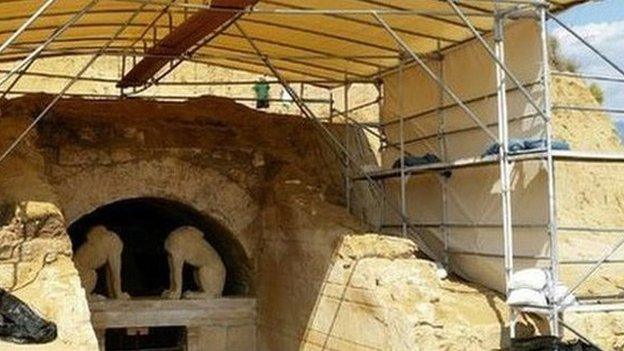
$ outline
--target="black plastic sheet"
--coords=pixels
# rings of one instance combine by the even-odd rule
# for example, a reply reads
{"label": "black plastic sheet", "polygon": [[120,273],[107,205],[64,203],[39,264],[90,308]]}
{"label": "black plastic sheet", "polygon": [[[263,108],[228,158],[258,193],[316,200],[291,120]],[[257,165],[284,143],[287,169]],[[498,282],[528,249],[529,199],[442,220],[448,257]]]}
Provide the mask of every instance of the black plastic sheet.
{"label": "black plastic sheet", "polygon": [[18,298],[4,290],[0,288],[0,339],[11,342],[21,344],[40,344],[50,342],[57,338],[57,330],[56,326],[53,322],[47,321],[34,312],[29,306]]}

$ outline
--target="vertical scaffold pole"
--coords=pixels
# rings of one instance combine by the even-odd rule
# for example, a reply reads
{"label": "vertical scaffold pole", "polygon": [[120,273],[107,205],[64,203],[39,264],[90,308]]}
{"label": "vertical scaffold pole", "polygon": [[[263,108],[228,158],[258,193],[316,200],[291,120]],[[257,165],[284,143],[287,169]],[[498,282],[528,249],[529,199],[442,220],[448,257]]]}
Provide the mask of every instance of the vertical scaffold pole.
{"label": "vertical scaffold pole", "polygon": [[330,90],[329,95],[329,106],[328,117],[329,123],[333,123],[334,121],[334,96],[333,91]]}
{"label": "vertical scaffold pole", "polygon": [[[404,115],[405,117],[404,108],[404,69],[403,58],[399,56],[400,64],[398,74],[398,97],[399,105],[398,110],[399,124],[400,162],[400,206],[401,212],[405,215],[407,214],[407,208],[406,189],[407,179],[405,169],[405,147],[404,124]],[[403,235],[406,236],[408,223],[405,222],[405,217],[401,220],[401,230]]]}
{"label": "vertical scaffold pole", "polygon": [[[302,82],[300,85],[300,93],[299,95],[302,100],[305,100],[305,83]],[[300,114],[303,118],[304,117],[304,113],[302,110]]]}
{"label": "vertical scaffold pole", "polygon": [[[378,130],[379,134],[380,150],[384,142],[384,137],[385,133],[384,129],[381,125],[382,120],[382,116],[385,112],[384,105],[385,100],[384,95],[384,91],[382,83],[376,81],[375,86],[378,93],[378,122],[380,126]],[[385,201],[379,201],[379,213],[378,232],[381,233],[384,228],[385,222],[385,214],[386,210]],[[378,186],[385,195],[385,183],[383,179],[378,179]],[[380,156],[379,164],[383,166],[383,157]]]}
{"label": "vertical scaffold pole", "polygon": [[[506,284],[506,294],[508,295],[510,291],[509,287],[513,274],[514,261],[513,258],[513,233],[511,203],[510,175],[511,165],[509,161],[509,143],[508,126],[507,93],[507,86],[506,82],[507,76],[501,65],[495,63],[496,73],[497,97],[498,131],[499,143],[499,166],[501,182],[501,202],[503,231],[504,265]],[[499,62],[504,64],[505,60],[505,52],[504,33],[505,19],[504,15],[497,9],[494,20],[494,53]],[[512,308],[510,315],[510,336],[515,338],[515,314]]]}
{"label": "vertical scaffold pole", "polygon": [[[349,114],[349,92],[350,88],[349,77],[345,73],[344,94],[344,103],[345,145],[347,152],[351,153]],[[347,212],[351,212],[351,175],[350,168],[351,166],[349,157],[345,156],[345,192]]]}
{"label": "vertical scaffold pole", "polygon": [[[121,70],[119,79],[121,79],[125,76],[126,72],[126,62],[127,58],[125,52],[124,53],[121,58],[122,59],[121,66]],[[122,87],[119,88],[120,98],[126,97],[125,96],[124,88]]]}
{"label": "vertical scaffold pole", "polygon": [[[444,240],[444,265],[447,270],[450,271],[450,254],[451,234],[449,226],[448,203],[448,177],[443,174],[440,177],[440,181],[442,200],[441,208],[442,218],[440,227]],[[443,108],[445,99],[443,89],[439,87],[438,108],[438,136],[439,152],[444,162],[449,162],[446,135],[446,113]],[[441,43],[438,39],[437,44],[437,50],[439,70],[439,76],[442,81],[444,81],[444,57],[441,51]]]}
{"label": "vertical scaffold pole", "polygon": [[543,113],[546,117],[545,126],[546,139],[548,203],[548,231],[550,247],[550,268],[551,278],[549,282],[549,295],[551,303],[549,315],[549,322],[552,335],[560,336],[559,313],[559,309],[554,297],[554,291],[556,284],[559,280],[558,234],[557,222],[556,199],[555,177],[554,160],[552,154],[552,140],[553,136],[552,119],[552,111],[550,89],[550,73],[548,48],[547,15],[547,5],[543,5],[539,7],[539,13],[541,32],[541,51],[543,98]]}

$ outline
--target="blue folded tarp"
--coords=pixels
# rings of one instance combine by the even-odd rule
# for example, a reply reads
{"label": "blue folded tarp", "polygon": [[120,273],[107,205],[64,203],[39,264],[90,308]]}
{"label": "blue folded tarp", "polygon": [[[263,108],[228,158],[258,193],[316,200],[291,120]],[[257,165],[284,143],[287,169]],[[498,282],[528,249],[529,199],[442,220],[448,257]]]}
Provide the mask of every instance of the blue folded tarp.
{"label": "blue folded tarp", "polygon": [[[437,156],[433,154],[427,153],[426,155],[420,156],[406,155],[403,162],[406,167],[410,167],[429,164],[441,162],[441,161]],[[393,163],[393,168],[401,168],[401,159],[400,157]]]}
{"label": "blue folded tarp", "polygon": [[[546,150],[546,139],[510,139],[508,148],[510,153],[518,153],[523,151]],[[552,150],[570,150],[570,146],[566,141],[558,140],[552,140]],[[499,153],[500,143],[494,143],[489,146],[483,154],[483,157],[491,155],[496,155]]]}
{"label": "blue folded tarp", "polygon": [[[434,154],[427,153],[426,155],[420,156],[407,155],[404,159],[404,167],[411,167],[439,163],[442,161]],[[401,168],[401,158],[399,158],[393,163],[393,168],[397,169]],[[452,172],[448,170],[445,170],[440,173],[444,176],[448,178],[452,175]]]}

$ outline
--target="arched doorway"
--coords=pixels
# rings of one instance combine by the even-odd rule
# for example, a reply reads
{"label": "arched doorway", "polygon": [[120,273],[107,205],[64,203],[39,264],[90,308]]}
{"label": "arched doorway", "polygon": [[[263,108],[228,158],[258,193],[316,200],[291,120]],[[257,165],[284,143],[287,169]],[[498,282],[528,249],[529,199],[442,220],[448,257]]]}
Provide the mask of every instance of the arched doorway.
{"label": "arched doorway", "polygon": [[[92,226],[103,225],[118,234],[124,243],[124,250],[122,256],[122,281],[123,289],[134,297],[159,296],[164,289],[168,288],[169,269],[163,245],[167,236],[172,230],[185,225],[194,226],[202,231],[206,240],[217,250],[227,269],[227,274],[224,295],[250,295],[254,289],[251,277],[251,265],[240,242],[225,228],[216,221],[203,215],[189,206],[178,202],[160,198],[133,198],[107,204],[80,218],[71,224],[68,230],[75,250],[85,241],[85,235]],[[194,290],[196,287],[190,266],[184,269],[184,290]],[[106,290],[104,284],[104,279],[98,279],[97,293],[103,294]]]}

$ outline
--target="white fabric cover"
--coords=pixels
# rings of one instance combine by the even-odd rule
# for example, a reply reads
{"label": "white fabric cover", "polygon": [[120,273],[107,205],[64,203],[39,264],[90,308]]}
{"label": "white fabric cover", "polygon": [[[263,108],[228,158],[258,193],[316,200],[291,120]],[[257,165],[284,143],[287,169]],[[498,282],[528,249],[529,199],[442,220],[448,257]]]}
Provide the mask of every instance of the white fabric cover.
{"label": "white fabric cover", "polygon": [[[497,164],[482,167],[455,169],[447,181],[448,195],[444,204],[439,174],[411,176],[407,183],[407,215],[414,223],[437,224],[443,220],[443,207],[447,210],[446,223],[476,224],[449,228],[450,269],[465,278],[501,292],[505,291],[500,183],[500,172]],[[401,74],[392,74],[384,77],[384,103],[382,107],[383,122],[391,122],[384,130],[390,142],[399,142],[398,115],[410,116],[426,111],[435,111],[405,122],[405,140],[436,134],[443,118],[445,131],[449,132],[443,147],[435,137],[407,144],[405,150],[417,156],[430,152],[447,161],[479,157],[491,142],[481,130],[461,131],[475,125],[459,107],[450,108],[439,114],[436,110],[442,100],[445,106],[453,102],[448,96],[441,96],[439,87],[418,67],[409,67]],[[543,163],[536,161],[516,164],[511,171],[513,197],[512,204],[514,215],[513,222],[545,227],[541,228],[514,228],[514,254],[521,256],[542,256],[546,254],[549,240],[546,229],[548,201],[546,194],[547,178]],[[442,63],[434,61],[428,63],[433,71],[442,75],[445,81],[461,99],[469,99],[496,92],[495,65],[481,45],[473,40],[446,53]],[[507,64],[520,81],[527,83],[538,81],[540,75],[540,45],[539,28],[534,21],[519,21],[506,27]],[[434,226],[429,226],[417,237],[422,250],[436,260],[444,259],[444,232]],[[544,128],[539,116],[516,120],[509,125],[510,138],[539,137]],[[484,122],[493,125],[490,129],[496,135],[497,108],[495,96],[473,102],[468,105]],[[508,95],[509,118],[527,115],[533,112],[526,100],[518,91],[511,91]],[[400,180],[396,178],[384,182],[386,193],[400,207]],[[383,169],[390,168],[400,154],[395,148],[386,148],[382,154]],[[539,263],[532,259],[516,259],[516,269],[537,267]],[[387,206],[383,222],[394,224],[400,223],[400,218]],[[527,89],[541,102],[541,93],[537,86]],[[481,228],[478,224],[490,224]]]}

